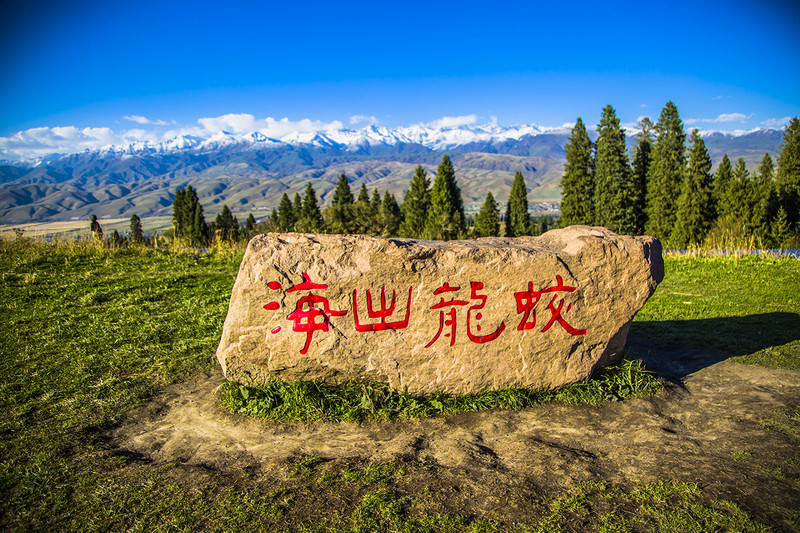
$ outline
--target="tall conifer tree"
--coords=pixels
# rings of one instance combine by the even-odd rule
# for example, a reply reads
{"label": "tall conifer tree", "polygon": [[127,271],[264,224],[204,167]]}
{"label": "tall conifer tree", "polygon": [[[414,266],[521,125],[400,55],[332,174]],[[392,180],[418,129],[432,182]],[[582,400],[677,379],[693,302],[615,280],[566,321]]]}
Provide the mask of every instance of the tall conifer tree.
{"label": "tall conifer tree", "polygon": [[505,236],[510,237],[522,236],[531,234],[531,218],[528,210],[527,189],[522,173],[518,170],[515,175],[509,195],[505,218]]}
{"label": "tall conifer tree", "polygon": [[303,200],[299,193],[296,193],[292,202],[292,210],[295,227],[300,223],[303,218]]}
{"label": "tall conifer tree", "polygon": [[769,153],[765,153],[760,165],[756,178],[755,187],[754,216],[754,227],[755,233],[763,242],[768,244],[772,241],[771,234],[771,222],[776,215],[778,206],[777,195],[775,184],[775,174],[773,162]]}
{"label": "tall conifer tree", "polygon": [[420,165],[418,165],[411,180],[409,188],[404,197],[402,209],[404,214],[404,218],[399,231],[401,237],[415,238],[419,238],[423,236],[427,219],[430,200],[430,180],[428,179],[426,170]]}
{"label": "tall conifer tree", "polygon": [[209,236],[208,226],[205,220],[202,206],[193,190],[193,203],[194,207],[193,212],[193,222],[190,235],[190,241],[193,246],[203,246],[207,244]]}
{"label": "tall conifer tree", "polygon": [[737,162],[732,172],[732,178],[723,198],[724,212],[726,216],[734,218],[752,232],[753,226],[753,215],[755,200],[755,183],[746,167],[744,159],[740,157]]}
{"label": "tall conifer tree", "polygon": [[[256,221],[252,213],[249,213],[246,221],[244,229],[246,236],[248,239],[253,236],[256,232]],[[272,220],[273,222],[273,226],[277,224],[278,218],[277,212],[275,208],[273,208],[273,216]]]}
{"label": "tall conifer tree", "polygon": [[189,214],[187,210],[185,190],[179,187],[176,191],[173,203],[173,216],[172,220],[174,235],[177,239],[187,234],[188,234],[191,223],[189,219]]}
{"label": "tall conifer tree", "polygon": [[455,239],[465,234],[465,221],[461,191],[457,184],[455,173],[449,157],[445,154],[437,169],[437,174],[431,192],[431,202],[426,225],[427,238],[445,240]]}
{"label": "tall conifer tree", "polygon": [[637,216],[635,210],[633,179],[627,156],[624,132],[612,106],[608,105],[603,109],[598,131],[599,136],[596,144],[595,169],[595,191],[594,195],[595,211],[595,223],[606,227],[618,233],[626,234],[635,233]]}
{"label": "tall conifer tree", "polygon": [[136,244],[142,244],[144,241],[144,237],[141,220],[136,214],[133,214],[130,219],[130,225],[129,238],[131,243]]}
{"label": "tall conifer tree", "polygon": [[488,192],[484,203],[481,209],[475,219],[474,231],[476,237],[483,237],[498,236],[500,227],[499,220],[499,210],[495,200],[491,192]]}
{"label": "tall conifer tree", "polygon": [[227,205],[225,203],[222,210],[215,219],[215,230],[223,241],[235,242],[238,241],[239,233],[238,220],[233,215]]}
{"label": "tall conifer tree", "polygon": [[724,155],[714,175],[714,185],[713,189],[715,202],[717,207],[717,213],[721,218],[728,214],[728,208],[725,204],[724,198],[726,197],[728,189],[732,181],[732,164],[727,154]]}
{"label": "tall conifer tree", "polygon": [[647,215],[646,233],[654,236],[663,241],[669,241],[676,221],[676,206],[684,176],[686,163],[685,132],[677,108],[670,100],[665,106],[655,127],[656,134],[651,165],[648,174],[646,211]]}
{"label": "tall conifer tree", "polygon": [[777,159],[777,168],[776,184],[779,202],[786,214],[787,223],[792,230],[800,231],[800,119],[793,117],[784,132],[783,143],[779,151]]}
{"label": "tall conifer tree", "polygon": [[353,205],[354,203],[354,198],[345,174],[341,174],[337,183],[333,196],[333,202],[329,212],[330,216],[330,230],[334,233],[350,233],[355,230]]}
{"label": "tall conifer tree", "polygon": [[388,191],[385,191],[380,209],[381,217],[382,235],[388,237],[397,236],[402,217],[401,210],[395,196]]}
{"label": "tall conifer tree", "polygon": [[284,193],[281,198],[278,208],[278,224],[280,231],[286,232],[290,232],[294,230],[295,219],[293,206],[291,201],[286,193]]}
{"label": "tall conifer tree", "polygon": [[700,136],[698,130],[694,128],[690,141],[691,146],[687,174],[682,186],[682,191],[678,202],[676,218],[676,225],[673,235],[673,243],[680,248],[701,244],[712,225],[715,218],[713,194],[713,181],[711,171],[712,163],[704,142]]}
{"label": "tall conifer tree", "polygon": [[593,201],[594,191],[593,170],[594,164],[592,155],[593,145],[582,120],[579,116],[565,147],[566,167],[560,183],[562,191],[562,199],[560,207],[561,215],[559,219],[560,226],[564,227],[575,224],[592,224],[594,220],[594,205]]}
{"label": "tall conifer tree", "polygon": [[637,143],[634,149],[634,154],[632,163],[633,183],[633,200],[635,208],[635,229],[634,234],[640,235],[644,233],[646,222],[647,175],[651,160],[654,126],[649,118],[645,117],[638,122],[640,132],[634,136]]}
{"label": "tall conifer tree", "polygon": [[301,231],[312,232],[320,232],[324,231],[325,223],[324,219],[319,208],[316,193],[311,183],[308,181],[304,194],[302,202],[302,216],[300,220]]}

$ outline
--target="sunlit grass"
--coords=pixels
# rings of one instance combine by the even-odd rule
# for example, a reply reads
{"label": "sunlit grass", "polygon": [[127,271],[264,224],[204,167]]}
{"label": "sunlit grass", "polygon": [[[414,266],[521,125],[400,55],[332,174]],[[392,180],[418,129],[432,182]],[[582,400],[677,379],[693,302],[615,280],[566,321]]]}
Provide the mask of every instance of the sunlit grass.
{"label": "sunlit grass", "polygon": [[519,409],[552,402],[596,404],[606,401],[622,400],[637,395],[652,395],[661,388],[661,381],[645,369],[640,360],[625,360],[601,369],[590,380],[573,384],[556,390],[536,390],[521,388],[509,388],[465,395],[436,394],[429,396],[418,396],[396,391],[384,384],[351,382],[336,386],[310,381],[275,382],[263,387],[249,387],[230,381],[223,384],[221,395],[223,405],[233,412],[277,420],[293,421],[310,420],[338,421],[387,420],[398,418],[415,418],[492,409]]}
{"label": "sunlit grass", "polygon": [[[427,465],[370,463],[334,469],[314,458],[300,460],[292,476],[273,486],[217,472],[197,473],[175,465],[157,466],[138,458],[117,454],[102,435],[132,409],[160,393],[166,386],[218,368],[214,355],[242,251],[219,248],[207,253],[136,248],[108,249],[90,241],[60,241],[47,245],[20,239],[20,243],[0,242],[0,529],[14,531],[467,531],[606,530],[658,531],[660,527],[686,527],[690,530],[764,530],[733,503],[717,501],[695,485],[678,486],[668,498],[636,487],[586,487],[531,503],[531,518],[522,524],[501,523],[472,516],[423,511],[421,496],[402,488],[413,470]],[[769,352],[778,350],[786,360],[796,361],[800,261],[768,257],[740,258],[666,257],[666,280],[636,319],[634,330],[655,340],[718,348],[744,359],[758,355],[761,364],[776,364]],[[409,398],[382,385],[353,383],[335,391],[310,383],[282,384],[288,396],[275,392],[231,407],[259,412],[267,402],[288,421],[303,418],[296,403],[311,405],[318,420],[361,420],[427,416],[481,409],[515,409],[551,400],[590,403],[624,399],[656,383],[633,360],[600,372],[593,380],[554,392],[509,390],[462,397]],[[796,432],[796,411],[779,414],[764,422],[767,431]],[[341,508],[327,508],[324,502],[343,491],[350,497]],[[225,395],[243,394],[238,385],[228,384]],[[333,408],[326,397],[342,397]]]}

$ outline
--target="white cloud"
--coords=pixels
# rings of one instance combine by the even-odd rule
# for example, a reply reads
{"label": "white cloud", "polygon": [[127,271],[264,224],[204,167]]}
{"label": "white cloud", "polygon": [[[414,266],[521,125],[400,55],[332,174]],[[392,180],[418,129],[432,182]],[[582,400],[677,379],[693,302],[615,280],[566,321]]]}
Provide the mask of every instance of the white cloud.
{"label": "white cloud", "polygon": [[186,133],[203,137],[207,137],[223,131],[235,134],[245,134],[257,131],[271,138],[281,138],[291,134],[342,129],[345,125],[340,121],[325,122],[306,119],[298,121],[292,121],[287,118],[277,120],[272,117],[268,117],[264,119],[256,119],[252,114],[227,114],[217,117],[202,118],[197,121],[203,128],[182,130]]}
{"label": "white cloud", "polygon": [[550,127],[540,127],[544,133],[555,134],[570,134],[576,123],[572,122],[567,122],[560,126]]}
{"label": "white cloud", "polygon": [[726,113],[718,115],[716,118],[688,118],[683,121],[687,124],[708,123],[727,123],[744,122],[752,117],[754,114],[747,115],[740,113]]}
{"label": "white cloud", "polygon": [[73,126],[63,127],[41,127],[25,130],[8,137],[0,137],[0,153],[9,158],[23,160],[54,154],[62,154],[79,152],[89,149],[96,149],[116,143],[120,143],[123,139],[109,128],[86,128],[80,129]]}
{"label": "white cloud", "polygon": [[349,123],[352,125],[360,124],[362,123],[366,123],[370,125],[374,125],[378,124],[379,120],[374,116],[356,115],[350,116]]}
{"label": "white cloud", "polygon": [[169,124],[165,121],[161,120],[151,120],[146,117],[139,115],[125,115],[123,119],[135,122],[142,125],[159,125],[163,126]]}
{"label": "white cloud", "polygon": [[449,128],[456,128],[461,126],[465,126],[477,123],[477,115],[471,113],[471,115],[452,117],[444,117],[426,124],[428,127],[436,129]]}
{"label": "white cloud", "polygon": [[782,118],[773,118],[762,121],[762,124],[768,127],[783,127],[791,121],[791,117],[787,116]]}

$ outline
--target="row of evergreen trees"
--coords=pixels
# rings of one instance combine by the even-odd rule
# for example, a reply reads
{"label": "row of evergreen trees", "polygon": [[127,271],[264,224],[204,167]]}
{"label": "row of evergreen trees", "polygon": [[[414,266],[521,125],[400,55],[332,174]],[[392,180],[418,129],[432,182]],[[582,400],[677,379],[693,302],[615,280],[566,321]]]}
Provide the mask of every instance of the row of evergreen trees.
{"label": "row of evergreen trees", "polygon": [[432,185],[426,169],[418,165],[400,205],[392,193],[386,191],[382,197],[376,188],[371,195],[363,183],[356,198],[344,173],[340,176],[333,194],[332,205],[322,211],[315,190],[309,182],[302,196],[297,192],[292,200],[285,192],[277,207],[261,224],[257,224],[251,213],[242,229],[226,204],[213,224],[206,224],[196,191],[190,186],[177,190],[173,204],[173,236],[193,246],[206,246],[215,239],[230,242],[245,240],[261,232],[357,233],[441,240],[504,235],[508,236],[537,235],[546,231],[553,222],[547,217],[532,218],[528,212],[527,189],[521,172],[517,172],[511,189],[503,225],[497,204],[490,191],[482,207],[473,222],[465,215],[462,196],[450,158],[446,154],[439,165]]}
{"label": "row of evergreen trees", "polygon": [[654,235],[668,245],[682,248],[728,240],[732,236],[743,242],[749,238],[760,247],[797,247],[800,226],[800,120],[792,118],[784,133],[784,142],[779,152],[777,173],[769,154],[765,154],[757,173],[750,173],[741,157],[734,168],[726,153],[715,173],[711,174],[712,162],[704,142],[696,129],[692,131],[687,150],[685,130],[674,102],[667,102],[655,126],[648,118],[641,119],[632,158],[628,157],[625,134],[613,106],[603,108],[596,144],[591,141],[581,117],[577,119],[566,146],[566,168],[561,180],[562,196],[560,225],[583,224],[602,225],[618,233]]}

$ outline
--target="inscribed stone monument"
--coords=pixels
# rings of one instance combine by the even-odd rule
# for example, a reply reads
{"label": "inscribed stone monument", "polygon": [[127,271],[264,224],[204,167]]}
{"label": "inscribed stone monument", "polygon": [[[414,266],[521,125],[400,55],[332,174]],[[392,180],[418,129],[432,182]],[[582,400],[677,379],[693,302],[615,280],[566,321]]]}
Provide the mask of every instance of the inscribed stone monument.
{"label": "inscribed stone monument", "polygon": [[499,238],[443,242],[350,235],[268,234],[251,239],[235,282],[217,356],[227,378],[249,385],[304,379],[335,383],[351,380],[383,381],[395,388],[417,394],[440,392],[464,394],[508,387],[553,388],[587,378],[596,369],[620,357],[631,322],[663,277],[661,246],[656,238],[620,236],[600,227],[576,226],[547,232],[539,237]]}

